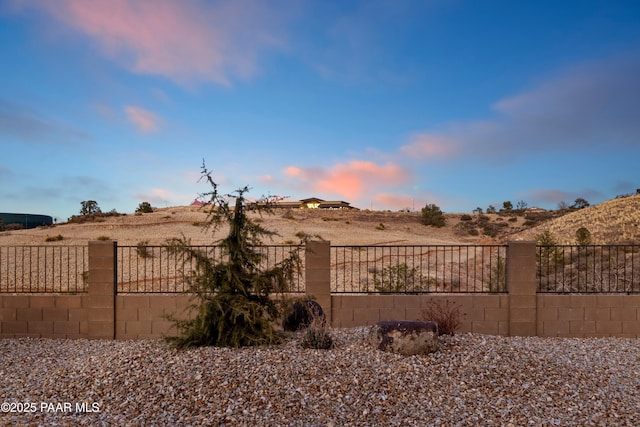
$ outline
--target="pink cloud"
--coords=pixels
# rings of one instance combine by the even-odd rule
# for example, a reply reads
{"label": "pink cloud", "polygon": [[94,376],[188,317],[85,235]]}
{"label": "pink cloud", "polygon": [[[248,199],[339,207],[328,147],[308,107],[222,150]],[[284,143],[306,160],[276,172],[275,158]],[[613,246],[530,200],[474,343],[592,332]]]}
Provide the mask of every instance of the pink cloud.
{"label": "pink cloud", "polygon": [[287,167],[283,172],[286,176],[297,180],[297,186],[306,188],[321,194],[336,195],[353,200],[375,192],[379,189],[393,187],[405,184],[411,180],[412,176],[411,172],[395,164],[389,163],[381,165],[368,161],[353,160],[347,163],[334,165],[330,169],[310,168],[305,169],[293,166]]}
{"label": "pink cloud", "polygon": [[228,86],[232,78],[245,78],[255,74],[258,52],[265,47],[281,46],[277,33],[276,16],[266,3],[257,1],[209,2],[196,0],[186,1],[161,0],[147,1],[119,0],[59,0],[54,2],[33,0],[26,0],[21,3],[45,10],[59,22],[91,39],[103,54],[117,61],[135,73],[160,75],[182,84],[203,81],[209,81]]}
{"label": "pink cloud", "polygon": [[159,127],[160,121],[159,117],[153,113],[147,110],[138,107],[132,106],[125,106],[125,112],[130,122],[135,125],[138,130],[145,133],[151,133],[157,131]]}

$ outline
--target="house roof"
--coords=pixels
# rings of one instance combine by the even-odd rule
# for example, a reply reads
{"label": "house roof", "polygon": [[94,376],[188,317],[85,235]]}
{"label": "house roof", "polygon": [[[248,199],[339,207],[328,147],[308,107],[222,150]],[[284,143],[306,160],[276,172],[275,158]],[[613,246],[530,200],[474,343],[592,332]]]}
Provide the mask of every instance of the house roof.
{"label": "house roof", "polygon": [[318,202],[324,202],[324,200],[316,197],[312,197],[312,198],[302,199],[299,201],[303,203]]}

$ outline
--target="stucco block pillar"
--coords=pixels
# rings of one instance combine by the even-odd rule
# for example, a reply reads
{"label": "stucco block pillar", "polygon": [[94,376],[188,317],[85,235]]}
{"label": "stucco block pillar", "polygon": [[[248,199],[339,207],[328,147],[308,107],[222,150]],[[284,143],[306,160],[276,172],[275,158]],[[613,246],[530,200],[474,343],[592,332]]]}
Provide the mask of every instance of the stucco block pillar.
{"label": "stucco block pillar", "polygon": [[537,332],[536,265],[536,243],[531,241],[514,241],[508,243],[507,254],[507,285],[509,296],[509,336],[536,336]]}
{"label": "stucco block pillar", "polygon": [[331,274],[330,261],[330,242],[326,241],[307,241],[305,251],[305,274],[306,294],[312,297],[321,305],[327,320],[331,325],[331,311],[330,272]]}
{"label": "stucco block pillar", "polygon": [[89,266],[87,308],[88,318],[88,337],[94,339],[115,339],[115,311],[116,277],[117,268],[116,263],[117,245],[116,241],[89,241]]}

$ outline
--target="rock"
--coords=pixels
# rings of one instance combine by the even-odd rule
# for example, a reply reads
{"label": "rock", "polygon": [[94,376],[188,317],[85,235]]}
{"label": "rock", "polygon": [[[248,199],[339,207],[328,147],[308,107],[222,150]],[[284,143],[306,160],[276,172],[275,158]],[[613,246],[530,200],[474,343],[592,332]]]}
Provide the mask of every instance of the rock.
{"label": "rock", "polygon": [[320,304],[312,300],[306,300],[304,301],[296,301],[289,309],[285,315],[283,322],[283,329],[286,331],[295,331],[307,328],[311,325],[313,320],[317,318],[318,326],[325,326],[326,318],[323,310]]}
{"label": "rock", "polygon": [[437,323],[429,321],[425,322],[421,321],[379,321],[370,329],[370,341],[380,350],[401,354],[406,356],[431,353],[437,350],[438,346],[438,328]]}

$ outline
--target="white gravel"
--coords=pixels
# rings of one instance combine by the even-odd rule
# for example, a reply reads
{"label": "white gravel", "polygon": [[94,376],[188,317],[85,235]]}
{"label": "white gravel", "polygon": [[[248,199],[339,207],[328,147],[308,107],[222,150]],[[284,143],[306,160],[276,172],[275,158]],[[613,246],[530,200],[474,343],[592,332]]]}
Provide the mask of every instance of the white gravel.
{"label": "white gravel", "polygon": [[301,349],[298,336],[279,346],[241,349],[204,348],[181,351],[170,349],[160,340],[123,342],[98,340],[0,339],[0,425],[117,425],[121,426],[212,425],[312,426],[541,425],[640,425],[640,340],[611,338],[587,339],[548,338],[512,338],[466,334],[443,338],[439,351],[431,355],[407,357],[381,352],[365,343],[366,328],[332,329],[337,346],[330,350]]}

